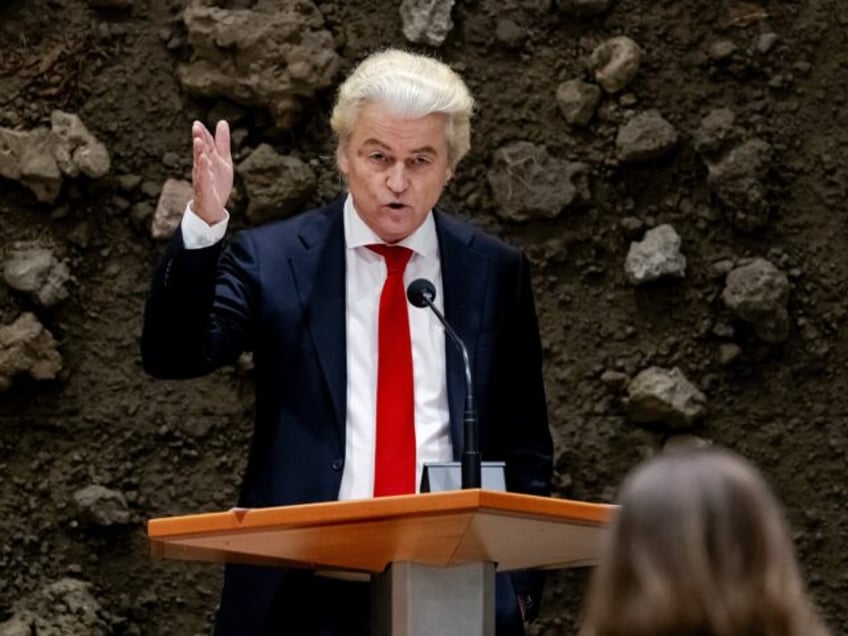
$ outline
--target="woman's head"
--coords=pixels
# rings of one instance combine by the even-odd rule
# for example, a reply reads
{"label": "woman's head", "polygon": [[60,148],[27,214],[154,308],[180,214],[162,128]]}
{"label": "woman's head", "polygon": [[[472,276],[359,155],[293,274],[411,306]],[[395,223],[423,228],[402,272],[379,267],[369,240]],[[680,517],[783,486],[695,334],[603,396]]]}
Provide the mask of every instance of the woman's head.
{"label": "woman's head", "polygon": [[584,634],[595,636],[658,636],[662,635],[737,636],[811,636],[822,632],[808,602],[781,507],[760,474],[744,459],[725,450],[694,449],[663,454],[639,466],[626,480],[619,495],[620,508],[610,530],[604,554],[594,576],[588,602]]}
{"label": "woman's head", "polygon": [[331,118],[331,125],[338,138],[339,144],[344,144],[356,126],[361,109],[367,104],[378,104],[397,116],[419,118],[436,113],[445,115],[446,127],[445,131],[451,166],[453,169],[470,148],[470,122],[474,101],[462,79],[446,65],[432,58],[394,49],[390,49],[370,55],[356,67],[340,87]]}

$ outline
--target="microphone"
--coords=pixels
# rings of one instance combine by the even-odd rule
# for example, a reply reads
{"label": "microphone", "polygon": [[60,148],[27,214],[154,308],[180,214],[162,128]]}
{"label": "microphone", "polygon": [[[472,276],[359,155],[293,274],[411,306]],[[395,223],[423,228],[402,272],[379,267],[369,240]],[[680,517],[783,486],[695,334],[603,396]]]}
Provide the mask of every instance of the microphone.
{"label": "microphone", "polygon": [[426,279],[416,279],[410,283],[407,289],[407,297],[410,303],[419,308],[429,307],[440,321],[445,331],[460,352],[463,360],[466,386],[466,395],[463,422],[464,426],[464,450],[461,460],[461,489],[481,488],[482,477],[481,456],[479,448],[479,435],[473,389],[471,370],[467,350],[463,342],[447,322],[442,314],[433,303],[436,296],[436,290],[432,282]]}

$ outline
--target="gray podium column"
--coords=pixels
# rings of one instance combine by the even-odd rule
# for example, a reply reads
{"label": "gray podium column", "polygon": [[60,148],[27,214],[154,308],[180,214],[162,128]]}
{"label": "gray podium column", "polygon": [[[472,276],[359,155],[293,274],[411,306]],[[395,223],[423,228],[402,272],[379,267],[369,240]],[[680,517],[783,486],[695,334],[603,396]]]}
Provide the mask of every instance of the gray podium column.
{"label": "gray podium column", "polygon": [[404,562],[390,564],[384,573],[372,576],[372,636],[494,636],[495,620],[495,566],[491,561],[444,568]]}

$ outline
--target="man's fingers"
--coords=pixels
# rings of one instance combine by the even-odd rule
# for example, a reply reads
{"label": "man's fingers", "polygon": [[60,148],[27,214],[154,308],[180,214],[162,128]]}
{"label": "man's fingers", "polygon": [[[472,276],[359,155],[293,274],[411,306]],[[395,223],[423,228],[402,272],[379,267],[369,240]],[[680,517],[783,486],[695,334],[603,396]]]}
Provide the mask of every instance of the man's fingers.
{"label": "man's fingers", "polygon": [[220,209],[225,204],[221,200],[221,195],[218,191],[219,185],[219,178],[215,171],[222,160],[231,165],[229,144],[230,140],[229,125],[225,122],[218,122],[215,138],[202,123],[195,121],[192,125],[192,149],[193,153],[192,176],[192,181],[194,200],[193,209],[196,214],[209,223],[220,218]]}
{"label": "man's fingers", "polygon": [[208,129],[200,121],[195,121],[192,126],[192,134],[194,139],[199,139],[203,142],[203,147],[206,152],[212,152],[214,148],[214,141],[212,136]]}
{"label": "man's fingers", "polygon": [[230,129],[227,120],[221,120],[216,124],[215,145],[220,156],[227,161],[231,160],[231,147]]}
{"label": "man's fingers", "polygon": [[193,139],[200,139],[206,147],[211,139],[211,135],[206,127],[199,121],[195,120],[192,125],[192,135]]}
{"label": "man's fingers", "polygon": [[200,158],[204,153],[205,144],[200,136],[196,136],[198,137],[193,137],[192,144],[193,158],[195,166],[199,162]]}

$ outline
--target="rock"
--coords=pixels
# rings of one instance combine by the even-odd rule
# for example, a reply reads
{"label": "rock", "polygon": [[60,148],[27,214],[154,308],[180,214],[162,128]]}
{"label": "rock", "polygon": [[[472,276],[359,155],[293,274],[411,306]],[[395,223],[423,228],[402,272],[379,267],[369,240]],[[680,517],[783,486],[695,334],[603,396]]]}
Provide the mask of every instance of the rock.
{"label": "rock", "polygon": [[708,51],[708,55],[713,61],[722,62],[730,59],[737,50],[736,46],[733,42],[726,40],[720,40],[711,44]]}
{"label": "rock", "polygon": [[652,229],[645,233],[644,239],[640,242],[632,242],[626,258],[625,271],[628,280],[631,284],[638,285],[653,281],[666,276],[680,278],[685,277],[686,259],[680,252],[681,238],[671,225],[664,224]]}
{"label": "rock", "polygon": [[99,141],[88,130],[77,115],[56,110],[51,115],[51,130],[55,137],[54,156],[61,171],[69,176],[74,177],[83,174],[91,178],[99,178],[104,176],[110,171],[110,157],[105,145]]}
{"label": "rock", "polygon": [[768,53],[773,47],[779,39],[779,36],[773,32],[769,32],[765,33],[762,33],[758,35],[755,41],[755,47],[756,51],[762,54]]}
{"label": "rock", "polygon": [[623,162],[643,162],[661,158],[673,149],[678,140],[677,132],[671,124],[662,117],[658,111],[652,110],[636,115],[619,129],[616,139],[616,146],[618,155]]}
{"label": "rock", "polygon": [[789,320],[787,306],[790,288],[788,277],[770,262],[761,258],[757,258],[734,269],[727,275],[725,288],[722,293],[723,302],[738,318],[751,323],[757,336],[764,341],[774,343],[784,341],[789,335]]}
{"label": "rock", "polygon": [[124,192],[131,193],[136,191],[142,183],[143,179],[140,175],[134,174],[122,174],[117,177],[116,181],[120,189]]}
{"label": "rock", "polygon": [[315,5],[307,0],[281,0],[264,10],[229,10],[190,3],[183,15],[195,56],[193,61],[178,67],[178,74],[184,88],[191,94],[206,97],[223,97],[244,105],[267,107],[279,127],[289,127],[298,119],[304,106],[319,92],[332,84],[340,64],[332,34],[324,28],[324,19]]}
{"label": "rock", "polygon": [[505,18],[500,18],[497,23],[495,33],[495,37],[497,41],[509,49],[518,49],[523,46],[527,38],[527,30],[521,27],[512,20]]}
{"label": "rock", "polygon": [[733,343],[723,343],[719,346],[718,359],[720,366],[727,366],[729,365],[739,358],[742,352],[741,348],[737,345]]}
{"label": "rock", "polygon": [[62,173],[72,177],[82,174],[92,178],[98,178],[107,174],[110,168],[109,151],[85,128],[78,116],[56,110],[51,114],[51,130],[37,128],[30,131],[19,131],[0,128],[0,176],[19,181],[31,190],[40,202],[51,203],[58,198],[63,184]]}
{"label": "rock", "polygon": [[739,140],[739,132],[735,126],[735,113],[728,108],[712,110],[707,116],[703,118],[698,129],[694,135],[694,148],[702,155],[708,158],[717,156],[724,151],[731,145],[735,145]]}
{"label": "rock", "polygon": [[124,525],[129,522],[129,512],[125,496],[121,492],[109,489],[99,485],[90,485],[73,493],[73,498],[81,518],[85,523],[103,526]]}
{"label": "rock", "polygon": [[403,24],[403,32],[408,41],[433,46],[440,46],[444,41],[447,35],[453,27],[451,16],[454,0],[401,0],[399,11]]}
{"label": "rock", "polygon": [[52,250],[38,247],[20,247],[12,250],[4,264],[3,275],[5,282],[14,289],[27,293],[39,304],[45,307],[51,307],[66,299],[69,295],[66,286],[71,277],[67,266],[56,258]]}
{"label": "rock", "polygon": [[638,374],[628,385],[628,401],[627,408],[629,417],[636,423],[662,422],[673,428],[689,427],[706,412],[706,397],[684,375],[679,368],[666,369],[658,367],[649,367]]}
{"label": "rock", "polygon": [[592,53],[589,60],[590,69],[594,71],[594,77],[607,93],[617,93],[626,87],[635,77],[640,66],[642,51],[635,41],[625,36],[619,36],[608,40],[599,45]]}
{"label": "rock", "polygon": [[54,379],[62,367],[62,358],[56,349],[57,344],[51,333],[43,327],[34,314],[26,312],[11,324],[0,327],[0,391],[8,389],[16,375],[24,373],[37,380]]}
{"label": "rock", "polygon": [[41,128],[26,132],[0,128],[0,176],[18,181],[31,190],[39,202],[52,203],[57,199],[61,191],[63,179],[53,154],[53,138],[49,130]]}
{"label": "rock", "polygon": [[732,224],[742,231],[752,231],[762,227],[768,222],[769,210],[765,180],[771,165],[772,149],[768,143],[760,139],[752,139],[732,149],[716,162],[708,162],[708,183],[719,199],[730,211]]}
{"label": "rock", "polygon": [[495,152],[493,166],[487,176],[498,205],[497,214],[504,218],[520,221],[541,218],[554,218],[566,207],[577,201],[589,199],[588,180],[588,168],[587,164],[564,161],[551,156],[544,148],[525,141],[519,141],[503,147]]}
{"label": "rock", "polygon": [[586,126],[591,120],[601,99],[601,89],[597,86],[578,79],[573,79],[562,83],[557,87],[556,100],[559,108],[568,123],[574,126]]}
{"label": "rock", "polygon": [[174,179],[167,179],[161,190],[151,224],[151,234],[154,239],[161,240],[166,240],[170,238],[179,226],[186,208],[193,195],[193,188],[191,183],[187,181]]}
{"label": "rock", "polygon": [[12,617],[7,621],[0,624],[0,635],[5,636],[63,636],[67,635],[82,636],[106,636],[113,632],[101,616],[103,611],[99,603],[90,592],[90,584],[71,578],[63,578],[15,602],[12,609]]}
{"label": "rock", "polygon": [[606,369],[600,377],[602,383],[614,389],[620,389],[624,387],[628,380],[627,374],[623,372],[610,369]]}
{"label": "rock", "polygon": [[269,144],[262,144],[237,166],[237,171],[245,186],[248,198],[247,217],[256,225],[270,220],[289,216],[300,211],[300,207],[317,186],[317,179],[312,169],[298,158],[279,154]]}

